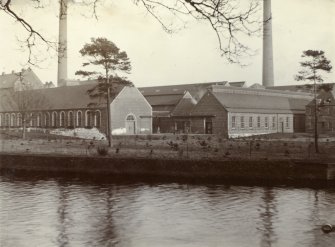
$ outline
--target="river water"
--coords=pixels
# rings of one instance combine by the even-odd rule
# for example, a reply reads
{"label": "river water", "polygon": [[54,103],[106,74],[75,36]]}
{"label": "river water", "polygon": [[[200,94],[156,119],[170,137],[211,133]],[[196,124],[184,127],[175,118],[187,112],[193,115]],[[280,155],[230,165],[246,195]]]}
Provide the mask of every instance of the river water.
{"label": "river water", "polygon": [[314,189],[308,188],[243,186],[231,185],[196,185],[177,183],[147,183],[116,181],[113,178],[101,181],[99,179],[52,177],[13,176],[1,175],[0,180],[0,247],[39,246],[43,247],[54,246],[157,246],[230,246],[335,246],[335,233],[325,234],[321,232],[320,226],[325,223],[335,224],[335,188]]}

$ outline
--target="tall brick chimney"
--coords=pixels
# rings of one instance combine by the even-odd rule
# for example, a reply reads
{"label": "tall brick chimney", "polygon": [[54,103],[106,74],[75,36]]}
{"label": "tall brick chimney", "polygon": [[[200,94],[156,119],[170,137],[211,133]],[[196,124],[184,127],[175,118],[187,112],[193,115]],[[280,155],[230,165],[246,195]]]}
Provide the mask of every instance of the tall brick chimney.
{"label": "tall brick chimney", "polygon": [[59,87],[62,86],[66,86],[67,78],[67,14],[68,0],[60,0],[60,4],[59,23],[59,31],[58,52],[58,75],[57,82]]}
{"label": "tall brick chimney", "polygon": [[273,55],[272,34],[272,21],[271,4],[271,0],[263,0],[263,56],[262,77],[262,85],[265,87],[274,86],[274,80],[273,59]]}

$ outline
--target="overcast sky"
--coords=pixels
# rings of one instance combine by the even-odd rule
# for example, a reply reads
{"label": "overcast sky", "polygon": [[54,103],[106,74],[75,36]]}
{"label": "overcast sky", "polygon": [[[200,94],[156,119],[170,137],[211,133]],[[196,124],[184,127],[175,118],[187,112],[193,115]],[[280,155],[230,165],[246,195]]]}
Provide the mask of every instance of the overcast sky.
{"label": "overcast sky", "polygon": [[[75,71],[81,69],[82,60],[79,53],[84,44],[89,42],[91,37],[105,37],[113,42],[122,50],[126,51],[132,63],[132,72],[128,77],[138,86],[163,85],[187,83],[222,81],[246,81],[248,85],[261,82],[262,72],[262,40],[261,36],[251,39],[247,42],[258,51],[256,55],[246,60],[251,65],[244,67],[228,63],[220,54],[215,33],[205,24],[193,21],[189,22],[186,29],[181,30],[173,34],[167,34],[156,20],[149,16],[143,8],[135,5],[132,0],[105,0],[106,8],[98,7],[99,19],[89,18],[89,10],[81,7],[71,5],[69,10],[68,25],[68,77],[75,79]],[[295,84],[294,76],[298,72],[300,57],[303,50],[312,49],[324,50],[335,68],[335,0],[272,0],[274,64],[275,85]],[[21,50],[17,39],[23,39],[26,34],[20,25],[0,10],[0,29],[1,35],[0,58],[0,71],[7,73],[17,70],[24,66],[27,58],[27,53]],[[37,10],[27,6],[21,6],[23,16],[49,38],[56,39],[58,34],[58,10],[57,1],[51,1],[46,8]],[[57,57],[47,53],[42,49],[40,56],[47,59],[40,64],[40,68],[31,67],[43,81],[56,81],[57,75]],[[335,82],[335,72],[325,75],[325,82]]]}

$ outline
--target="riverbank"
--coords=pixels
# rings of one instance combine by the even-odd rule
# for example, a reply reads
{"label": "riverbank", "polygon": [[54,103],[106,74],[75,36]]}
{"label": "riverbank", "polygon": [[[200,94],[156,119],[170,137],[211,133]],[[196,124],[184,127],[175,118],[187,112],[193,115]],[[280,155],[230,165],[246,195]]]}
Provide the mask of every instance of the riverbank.
{"label": "riverbank", "polygon": [[320,138],[319,149],[321,153],[317,154],[314,151],[314,146],[311,140],[313,139],[306,134],[302,135],[266,136],[259,136],[246,138],[232,139],[225,139],[219,136],[209,135],[175,135],[171,134],[151,135],[117,136],[113,136],[112,143],[112,147],[107,147],[107,140],[90,140],[38,133],[29,133],[29,137],[23,140],[16,136],[7,134],[0,135],[0,153],[61,155],[84,156],[100,156],[99,150],[104,149],[104,156],[113,157],[150,158],[159,159],[183,159],[200,160],[204,159],[225,160],[288,160],[312,160],[330,163],[335,161],[335,141],[332,137],[324,138]]}
{"label": "riverbank", "polygon": [[140,177],[163,178],[216,181],[238,180],[247,181],[262,181],[269,182],[273,180],[288,182],[299,181],[311,182],[318,181],[326,182],[335,180],[335,143],[331,138],[320,141],[321,154],[313,153],[313,143],[307,141],[308,136],[304,136],[281,139],[277,139],[266,136],[237,139],[223,139],[217,136],[207,135],[169,135],[119,136],[113,138],[112,147],[108,147],[106,140],[88,140],[76,138],[53,136],[33,136],[25,140],[7,135],[0,139],[0,167],[3,172],[15,172],[19,171],[53,173],[92,174],[125,176],[129,178]]}
{"label": "riverbank", "polygon": [[2,153],[0,156],[0,167],[1,173],[14,174],[17,172],[24,171],[32,173],[37,172],[41,172],[49,174],[62,173],[73,174],[100,175],[113,177],[118,176],[129,178],[144,178],[169,179],[174,180],[183,179],[195,181],[203,181],[222,182],[236,180],[248,182],[267,182],[298,183],[302,182],[307,183],[315,183],[320,182],[334,184],[335,180],[335,163],[331,164],[312,161],[282,160],[227,160],[223,161],[211,160],[163,159],[119,157],[96,157],[41,155],[23,154],[6,154]]}

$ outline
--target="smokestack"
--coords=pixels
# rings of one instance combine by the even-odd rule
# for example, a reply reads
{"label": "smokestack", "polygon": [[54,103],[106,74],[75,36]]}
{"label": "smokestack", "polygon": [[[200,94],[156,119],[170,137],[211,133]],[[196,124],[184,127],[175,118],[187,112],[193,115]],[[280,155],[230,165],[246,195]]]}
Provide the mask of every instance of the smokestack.
{"label": "smokestack", "polygon": [[67,76],[67,10],[68,0],[60,0],[60,4],[59,23],[59,33],[58,54],[58,86],[66,86]]}
{"label": "smokestack", "polygon": [[273,56],[272,35],[272,21],[271,4],[271,0],[263,0],[263,56],[262,81],[262,85],[265,87],[274,86],[274,81],[273,60]]}

